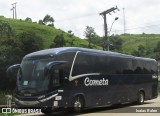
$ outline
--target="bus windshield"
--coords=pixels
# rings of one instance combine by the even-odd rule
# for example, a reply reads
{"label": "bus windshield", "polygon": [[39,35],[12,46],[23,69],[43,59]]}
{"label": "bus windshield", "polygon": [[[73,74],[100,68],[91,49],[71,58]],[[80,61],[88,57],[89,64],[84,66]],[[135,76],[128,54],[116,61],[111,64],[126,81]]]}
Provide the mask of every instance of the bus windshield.
{"label": "bus windshield", "polygon": [[[51,86],[49,81],[52,80],[53,82],[54,78],[50,80],[50,76],[45,76],[44,73],[44,69],[47,63],[51,62],[52,61],[54,60],[52,59],[43,59],[33,60],[27,59],[22,61],[20,70],[18,71],[17,80],[18,90],[19,94],[25,95],[25,93],[33,95],[34,93],[34,95],[42,92],[48,91],[50,89],[49,87]],[[56,84],[52,83],[52,87],[54,87],[58,85],[56,82]],[[56,77],[56,81],[57,83],[57,79]]]}

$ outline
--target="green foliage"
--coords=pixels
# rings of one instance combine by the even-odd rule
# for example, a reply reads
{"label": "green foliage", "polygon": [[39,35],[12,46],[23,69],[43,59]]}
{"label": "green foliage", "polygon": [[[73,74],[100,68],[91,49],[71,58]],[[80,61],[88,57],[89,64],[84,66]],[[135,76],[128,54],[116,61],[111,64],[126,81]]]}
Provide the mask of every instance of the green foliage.
{"label": "green foliage", "polygon": [[59,35],[57,35],[53,41],[53,42],[50,47],[52,48],[63,47],[65,44],[65,40],[63,34]]}
{"label": "green foliage", "polygon": [[157,44],[156,48],[153,50],[156,52],[160,52],[160,40]]}
{"label": "green foliage", "polygon": [[4,37],[10,38],[12,35],[13,34],[12,29],[9,23],[5,21],[0,20],[0,36],[1,38]]}
{"label": "green foliage", "polygon": [[91,45],[93,38],[97,37],[96,36],[96,32],[95,32],[93,27],[87,26],[86,25],[86,30],[84,31],[84,35],[85,37],[88,41],[89,42],[88,47],[91,48]]}
{"label": "green foliage", "polygon": [[143,45],[139,45],[138,48],[138,50],[134,50],[132,54],[136,56],[137,56],[141,57],[146,55],[146,51],[144,46]]}
{"label": "green foliage", "polygon": [[[6,105],[7,101],[5,95],[9,95],[7,94],[12,95],[14,94],[14,91],[6,90],[4,91],[0,91],[0,99],[1,97],[0,101],[0,105]],[[12,98],[12,100],[13,100],[13,99]],[[0,116],[1,116],[1,115],[0,114]]]}
{"label": "green foliage", "polygon": [[122,48],[123,40],[119,37],[121,36],[112,36],[108,37],[110,38],[110,50],[121,50]]}
{"label": "green foliage", "polygon": [[32,22],[32,19],[28,17],[24,20],[27,22]]}
{"label": "green foliage", "polygon": [[[123,41],[122,48],[123,49],[119,50],[119,52],[127,54],[131,54],[133,55],[146,57],[153,58],[157,59],[159,53],[157,52],[155,52],[155,47],[156,49],[157,43],[158,43],[160,39],[160,35],[150,34],[135,35],[131,35],[127,34],[129,35],[122,35],[120,36]],[[139,46],[143,46],[144,47],[143,50],[144,48],[143,53],[141,48],[141,53],[136,53],[140,51],[137,49],[140,49]]]}
{"label": "green foliage", "polygon": [[51,18],[51,16],[47,14],[44,18],[43,21],[44,24],[47,25],[49,23],[50,26],[54,26],[53,22],[54,24],[54,20],[52,16]]}
{"label": "green foliage", "polygon": [[1,97],[0,101],[0,105],[2,105],[6,104],[5,100],[6,102],[5,97],[5,93],[4,92],[0,92],[0,99]]}
{"label": "green foliage", "polygon": [[73,34],[71,30],[68,31],[68,33],[70,38],[71,39],[67,41],[70,45],[71,47],[75,45],[74,44],[75,39],[73,38],[74,36],[74,32]]}
{"label": "green foliage", "polygon": [[35,34],[34,32],[28,31],[29,32],[24,32],[18,35],[17,36],[17,40],[19,43],[18,44],[20,45],[18,45],[21,49],[23,51],[23,55],[25,55],[29,53],[37,51],[43,49],[43,42],[42,38]]}
{"label": "green foliage", "polygon": [[40,24],[44,25],[43,20],[39,20],[39,24]]}
{"label": "green foliage", "polygon": [[[0,49],[0,65],[1,63],[0,72],[0,80],[1,84],[0,85],[0,89],[4,89],[2,90],[9,89],[13,89],[15,88],[16,80],[16,73],[9,78],[6,77],[6,73],[5,73],[8,66],[18,63],[20,63],[23,56],[29,53],[39,50],[43,48],[42,39],[40,37],[36,36],[36,34],[32,32],[24,32],[20,34],[15,38],[7,38],[0,41],[1,44]],[[10,85],[6,89],[6,83]]]}

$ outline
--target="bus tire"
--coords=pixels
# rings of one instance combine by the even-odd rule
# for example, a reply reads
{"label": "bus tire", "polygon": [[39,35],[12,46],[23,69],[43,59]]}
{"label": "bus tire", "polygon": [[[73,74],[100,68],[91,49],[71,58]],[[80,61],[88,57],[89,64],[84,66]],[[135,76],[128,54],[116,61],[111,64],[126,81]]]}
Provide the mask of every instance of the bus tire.
{"label": "bus tire", "polygon": [[53,110],[52,112],[51,108],[49,108],[43,109],[42,107],[41,112],[47,115],[52,114]]}
{"label": "bus tire", "polygon": [[144,103],[144,101],[145,97],[144,92],[140,91],[138,94],[138,100],[137,101],[139,105],[140,103],[140,105]]}
{"label": "bus tire", "polygon": [[84,99],[83,101],[82,97],[79,96],[75,97],[75,98],[73,102],[73,112],[80,113],[81,113],[84,106]]}

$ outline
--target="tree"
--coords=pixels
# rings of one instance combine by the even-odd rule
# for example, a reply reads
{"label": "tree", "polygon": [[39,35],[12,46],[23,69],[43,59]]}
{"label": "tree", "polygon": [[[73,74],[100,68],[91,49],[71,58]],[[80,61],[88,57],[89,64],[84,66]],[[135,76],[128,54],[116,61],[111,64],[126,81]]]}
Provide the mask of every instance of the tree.
{"label": "tree", "polygon": [[88,47],[91,48],[91,45],[93,38],[97,37],[96,36],[96,32],[95,32],[93,27],[86,26],[86,30],[84,31],[84,35],[86,39],[87,39],[89,43]]}
{"label": "tree", "polygon": [[[23,32],[19,34],[15,37],[7,38],[0,39],[0,65],[1,63],[0,72],[0,89],[4,89],[2,90],[9,89],[14,89],[15,87],[16,81],[16,77],[12,78],[13,76],[12,74],[10,78],[6,79],[6,69],[11,65],[18,63],[20,63],[22,59],[26,54],[39,50],[43,48],[43,45],[41,37],[38,36],[33,32],[26,31],[28,32]],[[11,85],[6,88],[5,84],[8,84]]]}
{"label": "tree", "polygon": [[[0,90],[2,90],[11,89],[11,90],[15,89],[16,80],[15,76],[11,75],[11,77],[7,79],[6,76],[6,69],[11,65],[18,63],[20,63],[21,60],[23,56],[22,55],[22,51],[20,47],[19,45],[18,47],[18,41],[15,40],[15,38],[10,37],[12,38],[5,38],[2,40],[0,40],[1,45],[0,46],[0,65],[1,63],[0,72]],[[10,86],[6,86],[7,83]]]}
{"label": "tree", "polygon": [[9,23],[5,21],[1,21],[0,19],[0,37],[5,37],[10,38],[13,34],[12,28],[11,27]]}
{"label": "tree", "polygon": [[27,22],[32,22],[32,19],[28,17],[24,20]]}
{"label": "tree", "polygon": [[73,32],[72,34],[72,30],[69,30],[68,32],[70,39],[70,40],[69,42],[72,47],[74,44],[75,39],[73,38],[74,34]]}
{"label": "tree", "polygon": [[156,49],[155,47],[154,52],[160,52],[160,40],[157,44]]}
{"label": "tree", "polygon": [[57,35],[53,41],[53,42],[50,47],[53,48],[59,47],[63,47],[65,44],[65,40],[63,34],[59,35]]}
{"label": "tree", "polygon": [[40,24],[44,25],[43,20],[39,20],[39,24]]}
{"label": "tree", "polygon": [[156,48],[154,48],[154,53],[155,51],[156,56],[155,56],[157,60],[160,60],[160,41],[159,41],[156,46]]}
{"label": "tree", "polygon": [[138,50],[135,50],[131,53],[136,56],[142,57],[146,55],[146,50],[144,46],[143,45],[139,45],[138,48]]}
{"label": "tree", "polygon": [[110,41],[110,50],[120,50],[122,47],[123,40],[118,36],[111,36],[109,37]]}
{"label": "tree", "polygon": [[28,54],[29,53],[37,51],[43,49],[43,42],[42,38],[38,36],[33,32],[27,31],[28,32],[23,32],[18,35],[17,38],[19,42],[19,45],[22,50],[24,55]]}
{"label": "tree", "polygon": [[51,26],[51,25],[54,26],[53,22],[54,24],[54,20],[52,16],[51,18],[51,16],[47,14],[44,18],[43,21],[43,22],[46,26],[47,24]]}
{"label": "tree", "polygon": [[71,32],[73,31],[71,30],[68,31],[69,37],[71,37],[71,39],[74,35],[75,34]]}

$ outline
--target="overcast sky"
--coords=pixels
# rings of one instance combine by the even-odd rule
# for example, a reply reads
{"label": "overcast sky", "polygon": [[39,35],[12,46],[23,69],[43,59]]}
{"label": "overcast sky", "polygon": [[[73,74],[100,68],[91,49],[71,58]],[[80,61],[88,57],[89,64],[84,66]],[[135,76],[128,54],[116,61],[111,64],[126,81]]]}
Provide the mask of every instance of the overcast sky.
{"label": "overcast sky", "polygon": [[103,11],[111,8],[116,6],[117,5],[120,10],[121,11],[116,11],[116,13],[111,13],[111,15],[107,15],[108,30],[110,30],[111,25],[115,18],[115,17],[119,17],[119,18],[113,25],[113,27],[110,33],[111,34],[120,34],[124,33],[124,21],[123,8],[125,8],[126,33],[139,34],[143,33],[148,33],[148,34],[152,33],[159,34],[160,32],[160,0],[0,0],[0,16],[4,16],[8,18],[12,18],[11,5],[13,3],[17,2],[17,18],[20,19],[26,19],[24,18],[29,17],[34,21],[39,21],[39,19],[43,19],[46,14],[52,15],[51,16],[55,19],[55,23],[54,23],[56,28],[59,28],[67,32],[68,30],[72,30],[75,35],[84,38],[84,33],[86,26],[90,26],[94,28],[97,34],[101,36],[104,35],[103,22],[103,17],[98,14]]}

